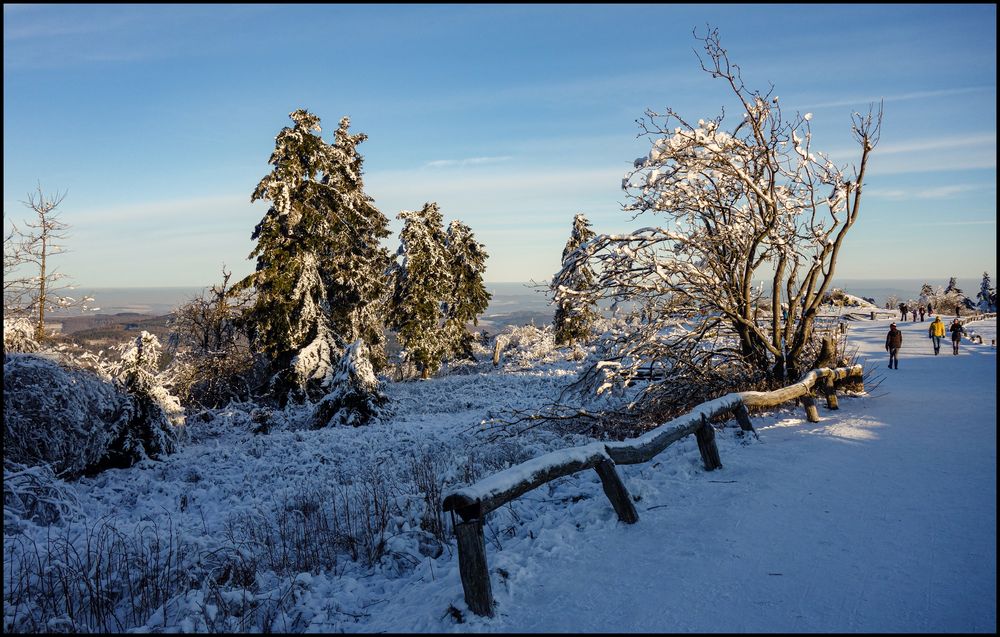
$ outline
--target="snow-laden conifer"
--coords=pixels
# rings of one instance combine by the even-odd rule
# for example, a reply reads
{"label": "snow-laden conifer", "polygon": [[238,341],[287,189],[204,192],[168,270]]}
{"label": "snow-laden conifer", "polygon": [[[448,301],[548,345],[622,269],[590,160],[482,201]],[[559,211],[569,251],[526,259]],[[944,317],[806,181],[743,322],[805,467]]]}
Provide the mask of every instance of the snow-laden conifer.
{"label": "snow-laden conifer", "polygon": [[25,317],[3,317],[3,343],[4,353],[29,353],[38,351],[40,346],[34,337],[36,331],[35,326]]}
{"label": "snow-laden conifer", "polygon": [[127,342],[118,347],[121,354],[121,359],[110,367],[110,373],[122,386],[135,403],[135,414],[122,433],[121,439],[112,443],[113,453],[112,465],[120,461],[127,465],[144,458],[156,458],[174,451],[184,423],[184,413],[179,401],[164,388],[157,378],[161,347],[156,336],[143,330],[135,339]]}
{"label": "snow-laden conifer", "polygon": [[472,336],[466,328],[466,324],[471,321],[474,325],[478,325],[478,315],[485,311],[492,296],[487,290],[483,281],[488,255],[483,244],[476,240],[469,226],[458,220],[452,220],[449,225],[445,239],[446,256],[451,279],[451,288],[445,311],[445,330],[452,356],[474,359],[472,351]]}
{"label": "snow-laden conifer", "polygon": [[443,359],[449,351],[449,342],[443,326],[445,302],[449,297],[453,284],[445,243],[446,239],[442,216],[436,203],[427,203],[420,211],[402,211],[397,217],[405,222],[399,236],[401,243],[397,253],[400,260],[392,269],[394,286],[391,324],[405,350],[407,359],[415,363],[421,371],[423,378],[427,378],[438,370]]}
{"label": "snow-laden conifer", "polygon": [[321,399],[314,409],[310,424],[312,428],[341,425],[361,426],[380,416],[387,401],[382,383],[375,374],[370,361],[367,348],[363,340],[359,339],[346,348],[337,362],[327,385],[330,389],[329,393]]}
{"label": "snow-laden conifer", "polygon": [[594,291],[595,276],[586,254],[576,250],[595,236],[590,223],[582,213],[574,216],[571,235],[564,248],[562,255],[562,270],[557,280],[553,281],[552,290],[556,306],[553,323],[557,345],[563,345],[585,339],[590,335],[594,323],[599,316],[595,309],[596,305]]}
{"label": "snow-laden conifer", "polygon": [[980,290],[977,296],[978,302],[977,307],[982,312],[996,312],[996,290],[993,286],[988,272],[984,272],[981,282]]}
{"label": "snow-laden conifer", "polygon": [[260,181],[250,200],[266,199],[273,203],[251,236],[258,242],[250,256],[257,259],[256,271],[235,286],[237,290],[253,287],[256,301],[247,314],[256,347],[272,359],[272,388],[281,400],[325,393],[326,388],[313,385],[331,375],[330,365],[344,345],[362,337],[371,344],[373,362],[378,370],[384,365],[384,340],[381,308],[387,289],[385,273],[390,257],[378,240],[389,235],[388,221],[364,192],[361,171],[362,160],[355,147],[367,137],[348,134],[349,118],[342,118],[333,145],[322,141],[319,117],[301,109],[289,114],[295,125],[279,132],[269,163],[275,168]]}

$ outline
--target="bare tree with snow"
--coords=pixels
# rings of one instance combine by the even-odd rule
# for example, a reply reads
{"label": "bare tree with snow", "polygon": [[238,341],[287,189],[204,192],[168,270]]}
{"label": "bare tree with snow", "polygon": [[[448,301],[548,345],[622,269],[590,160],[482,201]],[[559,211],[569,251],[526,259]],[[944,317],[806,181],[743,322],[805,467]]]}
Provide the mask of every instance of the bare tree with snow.
{"label": "bare tree with snow", "polygon": [[42,341],[46,336],[45,327],[46,313],[58,308],[64,309],[75,308],[87,309],[88,305],[93,299],[88,297],[74,297],[65,293],[74,288],[62,282],[68,277],[52,265],[52,258],[67,251],[63,242],[68,238],[69,225],[61,220],[58,208],[66,196],[66,192],[48,196],[39,185],[23,204],[34,213],[34,218],[24,222],[25,231],[12,224],[4,239],[4,311],[6,316],[31,316],[35,326],[35,340]]}
{"label": "bare tree with snow", "polygon": [[638,217],[649,215],[664,221],[627,234],[601,234],[575,251],[553,282],[564,286],[583,260],[593,262],[598,273],[591,299],[603,298],[627,302],[636,315],[632,330],[609,338],[604,375],[626,381],[655,362],[696,374],[727,373],[750,382],[779,383],[798,378],[812,362],[814,323],[819,307],[833,280],[840,249],[858,217],[868,161],[879,140],[882,118],[881,105],[852,116],[852,133],[860,152],[853,170],[837,166],[811,146],[810,113],[786,115],[773,88],[763,92],[745,87],[738,65],[732,63],[714,28],[703,37],[694,36],[703,44],[702,70],[721,82],[743,110],[728,127],[724,114],[692,122],[671,108],[660,114],[649,110],[638,123],[652,146],[647,156],[638,158],[621,183],[630,202],[624,208]]}

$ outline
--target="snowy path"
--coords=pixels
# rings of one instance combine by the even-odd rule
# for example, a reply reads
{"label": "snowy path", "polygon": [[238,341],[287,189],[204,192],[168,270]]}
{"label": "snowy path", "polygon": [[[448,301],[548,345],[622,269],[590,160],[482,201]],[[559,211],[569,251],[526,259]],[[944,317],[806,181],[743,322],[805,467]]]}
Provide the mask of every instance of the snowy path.
{"label": "snowy path", "polygon": [[[644,498],[637,504],[641,520],[631,527],[616,522],[598,497],[572,512],[574,525],[554,517],[555,527],[544,524],[536,539],[499,551],[489,547],[491,565],[512,574],[506,583],[494,581],[498,618],[452,628],[493,631],[725,632],[840,631],[859,632],[996,631],[996,351],[964,342],[957,357],[946,343],[936,358],[926,335],[928,323],[900,323],[905,337],[898,370],[887,370],[883,343],[888,320],[851,323],[851,343],[860,346],[862,362],[872,360],[885,381],[866,398],[842,399],[840,412],[828,412],[820,400],[821,423],[806,423],[799,408],[756,422],[761,441],[747,446],[719,442],[724,469],[710,473],[697,471],[697,452],[692,449],[658,463],[623,468],[626,482]],[[683,470],[663,473],[682,456]]]}

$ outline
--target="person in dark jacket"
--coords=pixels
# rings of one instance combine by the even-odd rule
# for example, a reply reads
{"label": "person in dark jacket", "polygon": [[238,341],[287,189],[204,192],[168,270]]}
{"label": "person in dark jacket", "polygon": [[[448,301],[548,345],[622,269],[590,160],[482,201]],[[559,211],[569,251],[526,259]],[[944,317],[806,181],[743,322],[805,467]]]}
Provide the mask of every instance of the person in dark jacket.
{"label": "person in dark jacket", "polygon": [[885,349],[889,352],[890,356],[889,361],[889,369],[898,369],[898,352],[901,347],[902,341],[902,333],[897,328],[895,323],[891,323],[889,331],[886,337]]}
{"label": "person in dark jacket", "polygon": [[953,347],[953,354],[958,356],[959,350],[959,346],[962,336],[965,332],[964,328],[956,317],[949,329]]}

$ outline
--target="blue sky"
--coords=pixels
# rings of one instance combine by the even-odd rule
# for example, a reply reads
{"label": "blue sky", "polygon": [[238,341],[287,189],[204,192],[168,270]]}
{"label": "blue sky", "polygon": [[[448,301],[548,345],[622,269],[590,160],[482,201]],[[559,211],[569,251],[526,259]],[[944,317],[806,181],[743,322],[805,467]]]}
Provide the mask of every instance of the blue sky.
{"label": "blue sky", "polygon": [[965,288],[976,288],[984,270],[996,280],[996,5],[580,5],[4,5],[4,211],[7,219],[22,219],[28,211],[21,203],[39,182],[46,191],[69,191],[60,209],[73,234],[58,264],[80,286],[207,286],[217,281],[223,262],[239,277],[252,271],[250,234],[266,208],[248,202],[255,185],[268,171],[274,137],[297,107],[320,116],[328,142],[341,116],[350,115],[353,132],[364,132],[365,187],[398,233],[397,213],[437,200],[447,221],[458,217],[470,226],[489,251],[488,282],[543,280],[555,273],[574,213],[585,213],[599,233],[638,227],[622,209],[621,177],[650,146],[634,122],[648,108],[672,107],[692,120],[716,116],[729,99],[724,86],[699,69],[692,29],[712,24],[750,87],[766,89],[771,82],[786,111],[813,112],[814,149],[827,151],[838,165],[854,160],[850,113],[885,99],[883,134],[867,175],[862,217],[850,232],[837,271],[842,278],[925,278],[938,285],[957,275]]}

